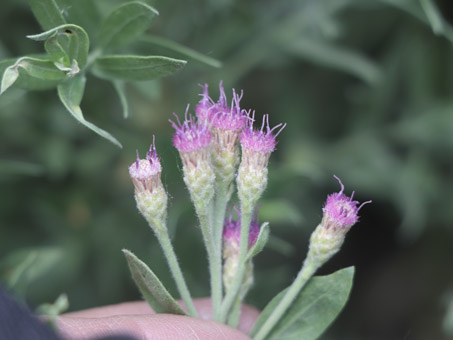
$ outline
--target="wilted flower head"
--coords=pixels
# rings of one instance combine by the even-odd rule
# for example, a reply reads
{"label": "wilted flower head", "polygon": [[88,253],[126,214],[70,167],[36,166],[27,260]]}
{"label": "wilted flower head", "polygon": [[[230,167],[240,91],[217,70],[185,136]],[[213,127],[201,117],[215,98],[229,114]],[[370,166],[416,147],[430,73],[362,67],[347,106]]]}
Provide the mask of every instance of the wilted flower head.
{"label": "wilted flower head", "polygon": [[209,161],[209,154],[211,138],[211,132],[210,132],[207,124],[198,122],[193,116],[188,115],[189,106],[188,104],[185,114],[185,119],[182,124],[175,113],[176,123],[170,120],[169,120],[175,131],[173,138],[173,144],[178,150],[185,166],[197,165],[199,161]]}
{"label": "wilted flower head", "polygon": [[137,158],[135,162],[129,167],[129,173],[134,185],[137,192],[141,192],[148,191],[152,192],[158,185],[162,185],[160,180],[161,166],[160,161],[156,153],[155,140],[153,135],[153,142],[150,146],[150,148],[146,155],[146,159],[140,159],[138,151],[137,149]]}
{"label": "wilted flower head", "polygon": [[344,228],[347,230],[355,224],[359,220],[358,212],[364,205],[372,201],[367,201],[359,205],[359,202],[353,200],[354,193],[353,191],[350,198],[344,194],[344,185],[338,177],[334,175],[334,178],[337,179],[341,187],[340,192],[329,195],[323,209],[323,225],[327,228],[333,228],[334,230],[338,228]]}

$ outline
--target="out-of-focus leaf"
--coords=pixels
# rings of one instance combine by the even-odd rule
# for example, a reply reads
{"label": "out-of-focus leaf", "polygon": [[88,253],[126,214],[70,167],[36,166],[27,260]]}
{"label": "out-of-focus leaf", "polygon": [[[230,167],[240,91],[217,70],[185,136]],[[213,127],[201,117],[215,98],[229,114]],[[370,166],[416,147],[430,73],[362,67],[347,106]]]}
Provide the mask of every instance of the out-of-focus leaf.
{"label": "out-of-focus leaf", "polygon": [[303,218],[301,214],[291,201],[283,199],[277,199],[271,200],[267,199],[262,201],[259,208],[260,213],[260,219],[268,221],[272,223],[290,223],[295,225],[299,225],[303,220]]}
{"label": "out-of-focus leaf", "polygon": [[[335,319],[342,310],[348,299],[352,284],[354,273],[354,267],[349,267],[337,271],[331,275],[313,277],[306,286],[299,294],[286,312],[270,333],[266,338],[270,340],[292,340],[296,339],[313,340],[317,339]],[[253,337],[265,323],[268,318],[286,293],[286,288],[272,299],[262,312],[255,325],[250,335]]]}
{"label": "out-of-focus leaf", "polygon": [[78,67],[82,68],[86,65],[89,48],[89,39],[87,34],[84,29],[79,26],[71,24],[56,27],[40,34],[27,36],[28,38],[39,41],[46,40],[45,45],[46,50],[50,57],[55,62],[59,62],[67,67],[71,67],[76,59]]}
{"label": "out-of-focus leaf", "polygon": [[158,13],[155,9],[142,2],[136,1],[134,2],[130,2],[121,5],[112,11],[102,23],[99,34],[100,38],[100,44],[102,48],[115,47],[131,42],[140,36],[151,24],[153,19]]}
{"label": "out-of-focus leaf", "polygon": [[68,298],[66,294],[60,294],[54,303],[46,303],[38,306],[37,310],[36,308],[36,313],[43,315],[50,316],[57,316],[66,311],[69,307],[69,302]]}
{"label": "out-of-focus leaf", "polygon": [[122,148],[121,143],[109,133],[93,124],[85,120],[85,119],[79,105],[83,96],[85,85],[86,80],[83,75],[79,75],[75,77],[64,82],[58,86],[58,94],[61,101],[66,108],[71,114],[75,118],[81,123],[101,136],[105,138],[114,144]]}
{"label": "out-of-focus leaf", "polygon": [[162,47],[175,52],[192,59],[213,67],[218,68],[222,67],[222,62],[185,46],[175,42],[171,40],[156,36],[148,35],[141,38],[140,41],[141,41]]}
{"label": "out-of-focus leaf", "polygon": [[125,119],[128,118],[129,114],[129,108],[127,99],[125,91],[125,86],[124,82],[118,80],[112,82],[115,89],[119,97],[122,106],[123,112],[123,116]]}
{"label": "out-of-focus leaf", "polygon": [[270,229],[269,227],[269,223],[266,222],[261,225],[259,234],[256,242],[253,246],[249,251],[247,255],[247,260],[248,260],[260,253],[264,248],[269,238]]}
{"label": "out-of-focus leaf", "polygon": [[56,0],[58,6],[61,10],[62,16],[69,22],[78,25],[84,28],[92,39],[99,28],[99,23],[101,22],[101,18],[100,13],[98,7],[98,2],[91,0],[78,0],[75,3],[74,0]]}
{"label": "out-of-focus leaf", "polygon": [[40,248],[24,249],[18,250],[8,255],[0,264],[0,271],[7,285],[12,288],[17,292],[23,293],[30,284],[40,277],[46,274],[50,269],[54,267],[61,258],[62,254],[61,249],[52,247]]}
{"label": "out-of-focus leaf", "polygon": [[132,253],[124,248],[123,252],[125,256],[134,281],[145,299],[156,313],[166,313],[182,315],[187,315],[184,311],[166,289],[157,277],[146,264],[139,259]]}
{"label": "out-of-focus leaf", "polygon": [[119,55],[111,55],[107,56],[99,57],[96,61],[93,67],[93,73],[100,78],[112,80],[139,81],[150,80],[162,77],[174,73],[183,67],[186,63],[186,61],[159,56],[141,56]]}
{"label": "out-of-focus leaf", "polygon": [[305,59],[317,64],[344,71],[352,74],[371,84],[375,83],[379,80],[381,75],[379,67],[375,63],[356,52],[329,43],[325,41],[319,41],[307,38],[299,38],[299,39],[290,44],[286,43],[280,45],[281,48],[294,55]]}
{"label": "out-of-focus leaf", "polygon": [[48,30],[54,27],[66,24],[66,21],[63,16],[61,10],[58,6],[55,0],[29,0],[29,3],[32,10],[39,23],[44,30]]}
{"label": "out-of-focus leaf", "polygon": [[56,86],[60,81],[66,77],[65,73],[57,68],[52,61],[48,60],[31,57],[22,57],[14,61],[8,60],[0,62],[0,71],[4,69],[2,77],[0,93],[2,93],[12,86],[25,89],[46,89]]}

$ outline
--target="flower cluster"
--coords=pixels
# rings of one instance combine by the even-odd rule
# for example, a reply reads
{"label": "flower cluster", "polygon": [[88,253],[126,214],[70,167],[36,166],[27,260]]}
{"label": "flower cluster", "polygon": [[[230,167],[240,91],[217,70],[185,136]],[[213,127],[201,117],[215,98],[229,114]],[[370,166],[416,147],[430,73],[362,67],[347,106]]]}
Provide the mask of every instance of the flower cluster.
{"label": "flower cluster", "polygon": [[[219,98],[216,102],[210,97],[207,84],[202,86],[201,99],[195,107],[194,114],[190,114],[188,104],[182,122],[177,115],[169,122],[175,130],[172,143],[178,151],[182,161],[183,178],[195,207],[208,257],[211,286],[213,319],[234,326],[238,324],[242,302],[254,282],[252,260],[263,248],[268,238],[269,230],[267,221],[260,227],[256,210],[257,203],[266,188],[268,179],[268,164],[270,156],[277,146],[277,137],[287,124],[280,123],[271,128],[269,115],[265,114],[259,128],[254,128],[255,111],[241,109],[242,92],[232,91],[232,99],[228,101],[222,82],[219,86]],[[255,340],[264,340],[286,312],[316,270],[338,252],[344,241],[346,234],[359,219],[358,214],[361,208],[372,201],[360,203],[344,193],[344,185],[338,177],[334,176],[341,188],[339,192],[329,195],[323,207],[323,218],[311,235],[308,253],[300,272],[264,322],[257,323],[259,327],[251,332]],[[138,208],[153,229],[163,249],[179,292],[191,316],[198,316],[177,260],[166,228],[167,196],[161,181],[162,168],[157,154],[154,137],[145,159],[140,159],[138,152],[136,161],[129,167],[129,173],[135,188],[135,197]],[[147,268],[147,278],[143,277],[144,264],[137,261],[130,267],[140,289],[150,289],[156,286],[156,276]],[[176,303],[167,295],[162,311],[184,313]],[[239,202],[227,213],[227,208],[235,188]],[[154,292],[144,291],[143,296],[154,297]],[[135,261],[130,253],[127,261]],[[154,306],[156,300],[149,303]]]}

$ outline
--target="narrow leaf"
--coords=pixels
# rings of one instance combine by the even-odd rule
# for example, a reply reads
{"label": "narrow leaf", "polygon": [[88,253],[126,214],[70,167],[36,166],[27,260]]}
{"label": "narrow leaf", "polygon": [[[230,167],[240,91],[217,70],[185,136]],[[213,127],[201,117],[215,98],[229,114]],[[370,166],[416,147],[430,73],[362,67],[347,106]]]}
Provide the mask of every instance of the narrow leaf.
{"label": "narrow leaf", "polygon": [[60,9],[55,1],[56,0],[29,0],[30,6],[34,15],[37,19],[39,23],[44,30],[48,30],[54,27],[66,24],[66,20],[64,18]]}
{"label": "narrow leaf", "polygon": [[158,13],[155,9],[142,2],[135,1],[137,2],[129,2],[118,7],[111,12],[106,19],[102,22],[100,30],[100,44],[103,48],[119,46],[130,42],[134,40],[147,30],[153,19]]}
{"label": "narrow leaf", "polygon": [[51,29],[42,33],[34,35],[28,35],[27,38],[38,41],[46,41],[45,46],[47,52],[52,60],[62,62],[65,66],[69,67],[73,64],[73,60],[76,60],[80,68],[82,68],[86,65],[89,48],[89,38],[85,30],[79,26],[71,24],[66,24]]}
{"label": "narrow leaf", "polygon": [[269,225],[270,224],[266,222],[261,225],[259,234],[256,242],[253,246],[249,251],[247,255],[247,260],[248,260],[255,256],[263,250],[268,240],[270,231]]}
{"label": "narrow leaf", "polygon": [[119,97],[122,106],[123,112],[123,116],[126,120],[127,119],[129,115],[129,108],[127,99],[125,91],[125,86],[124,82],[120,81],[112,81],[113,85]]}
{"label": "narrow leaf", "polygon": [[182,315],[187,315],[183,309],[179,305],[176,301],[169,293],[157,277],[146,264],[139,259],[132,253],[124,248],[123,252],[126,258],[133,279],[145,299],[156,313],[168,313]]}
{"label": "narrow leaf", "polygon": [[171,40],[156,36],[148,35],[140,39],[140,41],[151,44],[159,46],[178,53],[182,55],[205,64],[213,67],[218,68],[222,67],[222,62],[218,60],[206,55],[185,46]]}
{"label": "narrow leaf", "polygon": [[[342,310],[348,299],[352,284],[354,272],[354,267],[348,267],[326,276],[319,276],[312,278],[306,286],[299,294],[285,314],[266,338],[268,340],[292,340],[296,339],[313,340],[317,339],[335,319]],[[262,312],[255,325],[250,335],[253,337],[265,322],[283,297],[286,291],[286,289],[272,299]]]}
{"label": "narrow leaf", "polygon": [[62,80],[66,78],[66,74],[55,66],[53,62],[47,59],[41,59],[33,57],[22,57],[16,60],[7,60],[0,62],[0,73],[2,69],[4,69],[1,83],[0,94],[10,87],[12,86],[29,90],[46,89],[54,87]]}
{"label": "narrow leaf", "polygon": [[109,56],[99,57],[96,61],[93,67],[93,73],[97,76],[104,79],[114,80],[116,79],[130,81],[140,81],[156,79],[173,73],[182,68],[186,63],[186,61],[159,56],[140,56],[118,55],[111,55]]}
{"label": "narrow leaf", "polygon": [[85,120],[85,119],[79,105],[83,96],[86,78],[82,75],[79,75],[62,83],[58,87],[58,94],[61,101],[66,108],[71,114],[75,118],[81,123],[96,133],[105,138],[114,144],[122,148],[121,143],[109,133],[93,124]]}
{"label": "narrow leaf", "polygon": [[11,68],[9,67],[4,71],[1,83],[0,94],[2,94],[7,89],[11,86],[12,86],[19,76],[19,72],[17,68],[15,67]]}

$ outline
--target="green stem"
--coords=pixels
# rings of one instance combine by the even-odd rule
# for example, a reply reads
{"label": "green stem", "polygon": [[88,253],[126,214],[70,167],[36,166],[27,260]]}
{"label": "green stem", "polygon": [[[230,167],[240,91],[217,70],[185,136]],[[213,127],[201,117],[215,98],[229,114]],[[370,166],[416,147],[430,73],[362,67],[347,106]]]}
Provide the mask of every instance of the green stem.
{"label": "green stem", "polygon": [[197,209],[197,213],[199,220],[202,233],[208,256],[209,268],[210,271],[211,295],[213,307],[213,312],[214,320],[218,321],[217,313],[220,309],[220,305],[222,298],[222,288],[221,265],[222,267],[220,249],[214,246],[214,237],[212,229],[210,226],[209,221],[208,213],[203,213]]}
{"label": "green stem", "polygon": [[235,276],[230,289],[227,293],[221,307],[220,322],[226,322],[229,313],[233,303],[238,295],[242,284],[246,266],[246,260],[248,249],[248,245],[250,225],[252,218],[252,207],[241,204],[241,227],[240,242],[238,260],[238,265]]}
{"label": "green stem", "polygon": [[288,289],[286,293],[282,299],[261,327],[253,338],[253,340],[261,340],[265,339],[267,335],[271,332],[274,326],[279,322],[281,318],[287,310],[291,305],[301,290],[309,280],[315,272],[319,266],[311,260],[309,256],[308,256],[303,266],[298,275],[292,284]]}
{"label": "green stem", "polygon": [[172,274],[177,286],[179,293],[185,304],[191,317],[198,317],[198,314],[193,303],[192,299],[180,267],[178,263],[177,258],[172,245],[166,228],[162,228],[161,226],[157,226],[156,230],[159,229],[161,230],[156,231],[156,235],[159,241],[169,265]]}
{"label": "green stem", "polygon": [[238,326],[241,312],[242,301],[240,297],[241,296],[237,296],[231,309],[230,316],[229,314],[228,321],[228,325],[234,328],[235,328]]}

